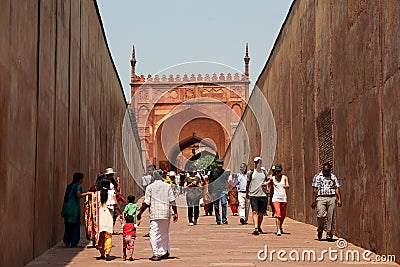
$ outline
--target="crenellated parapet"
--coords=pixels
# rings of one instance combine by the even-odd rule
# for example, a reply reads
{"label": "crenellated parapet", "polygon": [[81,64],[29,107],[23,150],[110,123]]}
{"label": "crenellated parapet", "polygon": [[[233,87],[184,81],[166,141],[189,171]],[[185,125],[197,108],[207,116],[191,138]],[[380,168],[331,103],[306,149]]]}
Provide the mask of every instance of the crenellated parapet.
{"label": "crenellated parapet", "polygon": [[157,74],[153,76],[149,73],[146,78],[143,74],[137,80],[132,82],[132,84],[155,83],[160,83],[164,84],[169,83],[186,83],[213,82],[217,83],[232,82],[249,82],[247,75],[237,73],[233,74],[229,73],[228,74],[220,73],[218,76],[215,72],[212,75],[208,74],[203,75],[198,73],[197,75],[193,74],[187,75],[189,74],[184,74],[182,78],[180,74],[174,75],[170,74],[167,78],[167,74],[159,75]]}

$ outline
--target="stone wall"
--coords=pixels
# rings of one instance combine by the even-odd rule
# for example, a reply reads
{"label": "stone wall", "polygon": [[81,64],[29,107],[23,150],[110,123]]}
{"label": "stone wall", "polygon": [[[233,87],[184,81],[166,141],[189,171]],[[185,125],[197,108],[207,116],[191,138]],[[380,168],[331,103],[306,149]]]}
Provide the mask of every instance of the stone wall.
{"label": "stone wall", "polygon": [[[141,192],[131,176],[139,177],[144,173],[136,143],[128,138],[123,140],[122,125],[124,121],[129,122],[129,118],[125,118],[126,104],[121,84],[109,51],[96,2],[87,0],[43,0],[39,1],[25,0],[16,1],[5,0],[0,2],[0,94],[1,98],[0,119],[0,171],[3,178],[0,188],[0,240],[2,247],[0,253],[0,266],[22,266],[62,239],[63,229],[63,221],[60,215],[65,186],[72,181],[72,174],[77,171],[83,172],[85,176],[83,187],[85,191],[96,180],[96,174],[110,166],[114,167],[121,178],[124,193],[133,193],[138,196]],[[128,169],[123,153],[123,142],[126,149],[130,152],[129,163],[132,175]],[[129,133],[130,125],[124,129]]]}
{"label": "stone wall", "polygon": [[[400,36],[398,32],[400,25],[400,0],[375,1],[297,0],[293,4],[265,67],[256,83],[268,101],[275,119],[277,134],[277,144],[274,162],[281,162],[291,184],[289,192],[288,214],[291,218],[316,225],[316,213],[311,209],[312,191],[311,184],[313,177],[324,161],[332,161],[334,172],[339,178],[344,206],[337,211],[336,226],[338,235],[353,243],[381,254],[395,254],[398,262],[400,258],[400,228],[395,226],[400,219],[400,185],[399,181],[400,163],[399,143],[400,137],[400,110],[398,106],[400,98]],[[233,139],[239,149],[243,145],[243,133],[249,134],[251,158],[260,153],[260,143],[268,143],[268,140],[260,140],[260,130],[254,126],[256,121],[254,113],[248,108],[243,116],[244,128],[238,130]],[[239,152],[231,150],[227,154],[236,165]],[[267,157],[266,153],[261,153],[262,157]]]}

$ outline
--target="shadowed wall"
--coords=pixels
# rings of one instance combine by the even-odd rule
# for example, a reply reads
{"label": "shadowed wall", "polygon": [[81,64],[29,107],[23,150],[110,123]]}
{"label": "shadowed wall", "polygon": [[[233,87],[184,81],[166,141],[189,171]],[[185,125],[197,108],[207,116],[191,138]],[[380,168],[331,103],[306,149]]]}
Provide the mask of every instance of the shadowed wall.
{"label": "shadowed wall", "polygon": [[[400,98],[400,36],[398,32],[400,25],[400,1],[325,0],[321,1],[297,0],[293,4],[271,54],[256,84],[268,101],[275,119],[277,134],[277,144],[274,162],[283,164],[284,171],[289,177],[291,185],[289,192],[288,216],[300,221],[316,225],[316,213],[311,209],[312,191],[311,183],[314,175],[325,161],[333,161],[333,171],[339,178],[344,206],[337,210],[336,227],[338,235],[356,244],[380,254],[395,254],[398,262],[400,258],[400,228],[395,226],[400,219],[400,187],[399,183],[400,163],[399,151],[400,129],[400,109],[398,105]],[[254,114],[248,107],[242,118],[245,127],[238,128],[231,145],[236,149],[227,151],[227,158],[231,158],[232,170],[240,163],[237,158],[247,149],[251,159],[260,153],[260,144],[269,140],[261,140]],[[250,151],[245,145],[241,137],[246,131],[249,135]],[[253,94],[248,102],[255,101]]]}
{"label": "shadowed wall", "polygon": [[[0,266],[22,266],[62,239],[64,224],[60,214],[65,188],[72,180],[72,174],[77,171],[83,172],[85,176],[83,187],[85,192],[94,182],[98,173],[111,165],[122,179],[123,192],[139,196],[141,191],[132,176],[139,177],[144,173],[137,146],[133,139],[123,139],[123,121],[129,123],[129,118],[125,118],[126,104],[121,84],[109,51],[96,2],[87,0],[22,0],[18,1],[6,0],[0,2],[0,94],[1,98],[0,117],[0,171],[2,175],[2,182],[0,188],[0,243],[2,247],[0,254]],[[128,169],[123,153],[123,143],[130,155],[128,159],[132,174]],[[128,133],[132,126],[124,127]]]}

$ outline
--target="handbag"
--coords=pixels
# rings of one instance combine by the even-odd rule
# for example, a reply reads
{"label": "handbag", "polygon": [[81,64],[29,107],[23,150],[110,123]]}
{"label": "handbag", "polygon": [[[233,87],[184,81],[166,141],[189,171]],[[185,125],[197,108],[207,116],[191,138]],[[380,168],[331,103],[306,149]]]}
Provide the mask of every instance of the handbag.
{"label": "handbag", "polygon": [[73,190],[76,185],[73,185],[70,192],[68,199],[68,201],[64,202],[63,205],[61,213],[61,217],[63,217],[65,221],[65,222],[74,223],[76,222],[76,220],[79,210],[79,201],[77,204],[77,199],[75,198],[71,198]]}

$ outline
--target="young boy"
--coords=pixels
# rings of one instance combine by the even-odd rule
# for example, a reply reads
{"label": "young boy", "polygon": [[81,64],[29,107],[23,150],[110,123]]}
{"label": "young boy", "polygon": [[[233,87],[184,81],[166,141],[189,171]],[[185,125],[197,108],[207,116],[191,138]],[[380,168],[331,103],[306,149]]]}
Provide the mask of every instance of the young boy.
{"label": "young boy", "polygon": [[136,229],[134,224],[134,220],[133,216],[129,215],[128,214],[125,218],[126,222],[123,226],[123,260],[125,261],[127,257],[126,253],[126,249],[129,249],[130,253],[129,261],[133,261],[134,242],[136,237]]}
{"label": "young boy", "polygon": [[128,199],[128,203],[125,208],[124,211],[125,218],[127,215],[131,215],[132,216],[134,221],[132,222],[135,224],[137,223],[136,214],[140,209],[140,207],[135,203],[135,197],[131,195],[130,195],[126,198]]}

